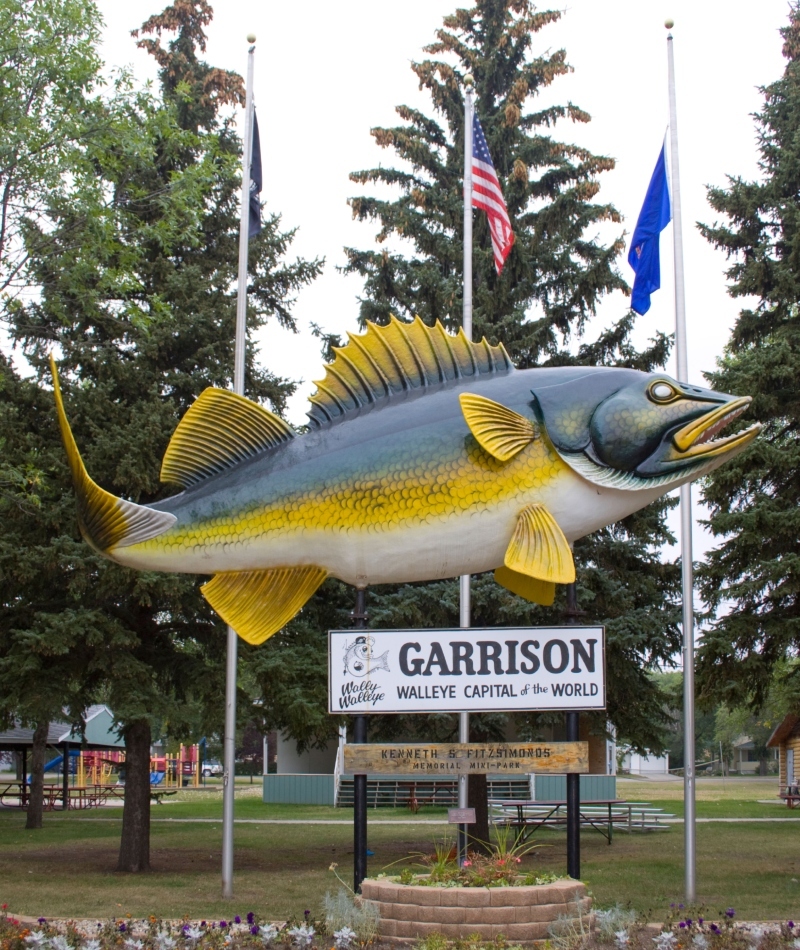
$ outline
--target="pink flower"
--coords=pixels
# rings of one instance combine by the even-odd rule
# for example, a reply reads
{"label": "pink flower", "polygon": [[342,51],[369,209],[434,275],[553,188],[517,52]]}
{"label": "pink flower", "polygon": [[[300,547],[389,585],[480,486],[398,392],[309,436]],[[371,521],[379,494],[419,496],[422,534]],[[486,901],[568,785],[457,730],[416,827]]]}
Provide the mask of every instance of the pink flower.
{"label": "pink flower", "polygon": [[518,858],[515,858],[516,863],[521,863],[521,858],[517,857]]}
{"label": "pink flower", "polygon": [[472,862],[468,860],[465,860],[462,865],[464,867],[468,867],[472,866]]}

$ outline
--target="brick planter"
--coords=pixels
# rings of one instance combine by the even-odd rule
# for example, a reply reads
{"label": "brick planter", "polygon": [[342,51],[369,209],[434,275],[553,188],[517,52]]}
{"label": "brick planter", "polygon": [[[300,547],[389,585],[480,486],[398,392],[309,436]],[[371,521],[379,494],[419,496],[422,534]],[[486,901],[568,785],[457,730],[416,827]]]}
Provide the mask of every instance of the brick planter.
{"label": "brick planter", "polygon": [[478,934],[486,938],[493,938],[501,934],[514,943],[531,943],[548,938],[548,927],[562,915],[575,916],[577,899],[584,914],[590,912],[591,902],[583,883],[567,880],[545,885],[481,888],[413,886],[381,879],[367,879],[362,884],[362,898],[375,902],[380,912],[380,934],[386,941],[401,942],[439,932],[452,939]]}

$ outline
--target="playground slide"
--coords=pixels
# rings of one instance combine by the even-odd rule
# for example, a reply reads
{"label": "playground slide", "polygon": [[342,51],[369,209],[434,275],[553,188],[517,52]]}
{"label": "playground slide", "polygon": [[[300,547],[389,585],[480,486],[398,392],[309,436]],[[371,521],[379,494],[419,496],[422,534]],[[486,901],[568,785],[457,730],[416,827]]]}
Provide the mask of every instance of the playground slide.
{"label": "playground slide", "polygon": [[[63,755],[58,755],[50,761],[45,764],[44,768],[44,772],[55,771],[60,771],[63,763]],[[70,749],[69,752],[70,757],[78,758],[80,751],[79,749],[74,750]],[[29,774],[27,781],[31,783],[32,780]]]}

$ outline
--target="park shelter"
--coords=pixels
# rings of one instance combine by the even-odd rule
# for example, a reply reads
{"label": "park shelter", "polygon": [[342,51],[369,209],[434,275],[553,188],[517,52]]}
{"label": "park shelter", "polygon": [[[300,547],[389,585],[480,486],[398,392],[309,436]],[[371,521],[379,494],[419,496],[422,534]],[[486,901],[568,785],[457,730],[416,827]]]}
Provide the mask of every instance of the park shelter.
{"label": "park shelter", "polygon": [[[66,721],[54,720],[48,726],[47,746],[56,748],[61,755],[71,747],[78,747],[89,750],[124,750],[124,744],[113,724],[114,720],[113,714],[106,705],[92,705],[86,712],[83,734]],[[0,752],[13,752],[18,754],[22,775],[27,776],[27,763],[28,753],[32,749],[34,729],[15,723],[12,728],[0,732]]]}
{"label": "park shelter", "polygon": [[779,784],[781,788],[797,784],[800,779],[800,715],[787,714],[775,729],[767,742],[767,747],[778,748],[779,758]]}

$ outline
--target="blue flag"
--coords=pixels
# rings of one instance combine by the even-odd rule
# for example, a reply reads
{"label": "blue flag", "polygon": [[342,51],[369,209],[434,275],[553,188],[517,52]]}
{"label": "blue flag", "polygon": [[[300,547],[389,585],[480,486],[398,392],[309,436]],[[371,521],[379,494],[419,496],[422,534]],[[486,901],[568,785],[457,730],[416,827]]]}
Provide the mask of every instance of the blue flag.
{"label": "blue flag", "polygon": [[249,230],[248,237],[252,238],[261,232],[261,215],[260,194],[262,186],[262,172],[260,140],[256,113],[253,109],[253,134],[250,176],[249,201]]}
{"label": "blue flag", "polygon": [[658,158],[633,235],[628,256],[629,263],[635,272],[631,303],[632,309],[643,316],[651,306],[650,295],[660,287],[660,268],[659,241],[660,233],[671,220],[671,206],[666,167],[665,143]]}

